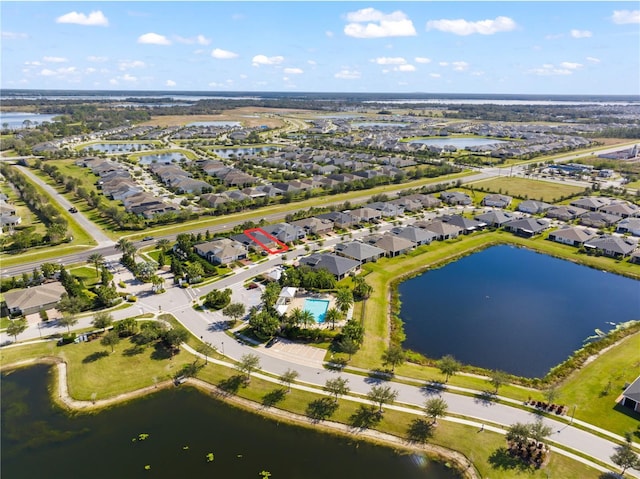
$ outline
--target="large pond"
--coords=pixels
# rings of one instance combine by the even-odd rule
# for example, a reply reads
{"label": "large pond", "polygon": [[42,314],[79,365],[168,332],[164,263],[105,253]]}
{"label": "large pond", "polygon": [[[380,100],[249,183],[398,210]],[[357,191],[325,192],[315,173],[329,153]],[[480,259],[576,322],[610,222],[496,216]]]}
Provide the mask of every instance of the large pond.
{"label": "large pond", "polygon": [[450,354],[464,363],[491,369],[498,369],[526,377],[542,377],[554,366],[565,360],[589,338],[596,335],[596,328],[606,333],[617,323],[640,319],[640,282],[520,248],[503,245],[489,248],[437,269],[426,272],[399,285],[402,318],[407,339],[403,346],[435,359]]}
{"label": "large pond", "polygon": [[[234,408],[187,387],[168,390],[92,415],[69,416],[51,404],[47,390],[48,368],[43,365],[2,375],[1,405],[2,419],[2,458],[0,470],[2,478],[36,478],[101,479],[149,477],[173,479],[186,477],[259,478],[261,470],[270,472],[273,478],[338,479],[400,477],[407,479],[454,479],[458,477],[443,465],[429,461],[420,456],[398,453],[391,449],[320,433],[312,430],[286,425]],[[145,441],[136,440],[140,434],[149,434]],[[214,460],[208,463],[206,456],[213,452]]]}
{"label": "large pond", "polygon": [[467,138],[445,137],[443,138],[433,138],[412,140],[410,143],[416,143],[440,147],[449,146],[453,146],[459,149],[470,147],[509,143],[505,141],[489,138]]}
{"label": "large pond", "polygon": [[97,143],[86,146],[82,149],[83,153],[91,150],[106,153],[129,153],[156,148],[155,145],[144,143]]}
{"label": "large pond", "polygon": [[168,164],[174,162],[180,162],[184,160],[187,160],[186,156],[181,153],[172,152],[170,153],[164,153],[144,155],[139,157],[138,161],[140,164],[147,165],[153,163],[163,163]]}
{"label": "large pond", "polygon": [[44,122],[52,122],[54,118],[61,115],[32,113],[26,112],[0,112],[0,124],[3,128],[7,128],[12,130],[35,126]]}

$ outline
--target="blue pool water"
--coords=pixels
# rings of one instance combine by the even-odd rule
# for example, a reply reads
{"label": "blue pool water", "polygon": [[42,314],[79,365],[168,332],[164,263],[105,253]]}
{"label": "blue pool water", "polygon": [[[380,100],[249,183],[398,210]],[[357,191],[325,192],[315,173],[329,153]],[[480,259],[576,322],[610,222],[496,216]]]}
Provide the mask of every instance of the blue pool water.
{"label": "blue pool water", "polygon": [[325,315],[327,310],[329,306],[329,300],[309,299],[305,299],[304,310],[311,312],[315,318],[316,322],[320,323],[324,322]]}

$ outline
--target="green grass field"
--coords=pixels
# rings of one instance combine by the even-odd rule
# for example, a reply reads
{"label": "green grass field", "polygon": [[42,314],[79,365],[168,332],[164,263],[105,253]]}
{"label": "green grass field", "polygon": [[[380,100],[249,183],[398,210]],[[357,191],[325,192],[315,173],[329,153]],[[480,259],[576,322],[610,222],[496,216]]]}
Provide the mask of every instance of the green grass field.
{"label": "green grass field", "polygon": [[515,177],[501,177],[475,182],[471,184],[474,188],[481,187],[495,193],[500,193],[548,202],[555,202],[564,196],[576,195],[583,192],[584,188],[576,186],[538,180]]}

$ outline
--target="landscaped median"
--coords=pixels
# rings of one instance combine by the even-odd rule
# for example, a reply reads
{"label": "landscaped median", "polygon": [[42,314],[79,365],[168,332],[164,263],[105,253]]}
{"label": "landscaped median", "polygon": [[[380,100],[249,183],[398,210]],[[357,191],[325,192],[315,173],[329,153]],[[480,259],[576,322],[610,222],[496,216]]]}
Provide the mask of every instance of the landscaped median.
{"label": "landscaped median", "polygon": [[[424,451],[438,458],[457,463],[473,477],[512,478],[515,471],[506,461],[501,452],[505,445],[504,436],[487,429],[479,433],[479,427],[440,420],[426,446],[406,442],[407,430],[419,413],[404,412],[388,406],[378,424],[355,433],[352,425],[362,403],[342,398],[330,420],[315,422],[308,418],[308,404],[328,396],[310,387],[299,388],[295,385],[289,393],[284,392],[277,378],[254,374],[248,387],[241,383],[237,389],[231,390],[239,373],[231,363],[225,364],[210,359],[207,363],[184,350],[171,359],[152,344],[138,352],[130,341],[120,341],[112,354],[96,341],[58,347],[51,341],[0,350],[3,369],[8,369],[11,363],[33,359],[46,362],[65,362],[69,394],[75,400],[84,403],[70,403],[89,411],[98,407],[115,405],[115,401],[107,399],[118,396],[123,402],[168,386],[174,378],[184,367],[196,363],[198,367],[197,377],[202,381],[193,384],[217,397],[268,416],[309,427],[318,427],[330,433],[347,434],[357,439],[372,440],[395,448]],[[543,478],[547,474],[568,479],[595,479],[600,475],[598,471],[555,452],[545,470],[530,470],[517,473],[522,478]],[[430,445],[460,451],[462,456],[450,456],[442,449]],[[270,407],[264,407],[269,399],[275,396],[282,398]],[[136,375],[123,375],[122,370],[138,370]],[[61,391],[55,386],[52,391],[56,398]],[[198,347],[196,338],[191,337],[189,342]],[[470,466],[471,461],[477,470]]]}

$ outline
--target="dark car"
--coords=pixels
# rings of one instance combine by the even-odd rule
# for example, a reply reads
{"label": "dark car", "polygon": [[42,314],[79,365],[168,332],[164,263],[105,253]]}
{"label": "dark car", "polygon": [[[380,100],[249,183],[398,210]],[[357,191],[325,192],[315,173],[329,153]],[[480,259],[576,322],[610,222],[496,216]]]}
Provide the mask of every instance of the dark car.
{"label": "dark car", "polygon": [[152,236],[147,236],[143,238],[142,241],[150,241],[154,239],[154,237]]}
{"label": "dark car", "polygon": [[67,210],[71,213],[77,213],[78,211],[76,207],[72,207]]}

